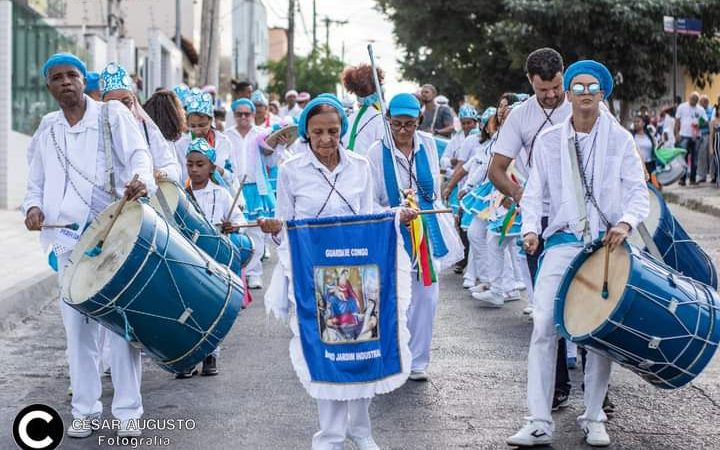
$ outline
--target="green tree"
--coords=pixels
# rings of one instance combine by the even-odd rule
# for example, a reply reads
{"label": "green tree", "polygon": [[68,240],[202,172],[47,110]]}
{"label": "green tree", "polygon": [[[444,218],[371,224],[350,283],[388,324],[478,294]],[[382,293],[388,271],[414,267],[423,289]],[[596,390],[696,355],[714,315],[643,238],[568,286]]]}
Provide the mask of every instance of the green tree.
{"label": "green tree", "polygon": [[[326,92],[335,93],[337,85],[340,81],[340,75],[344,67],[343,60],[323,50],[312,52],[307,56],[295,55],[295,76],[297,89],[309,92],[313,97]],[[285,77],[287,66],[286,57],[276,62],[270,62],[258,68],[267,71],[271,74],[271,81],[268,86],[267,91],[278,94],[281,98],[287,90]]]}

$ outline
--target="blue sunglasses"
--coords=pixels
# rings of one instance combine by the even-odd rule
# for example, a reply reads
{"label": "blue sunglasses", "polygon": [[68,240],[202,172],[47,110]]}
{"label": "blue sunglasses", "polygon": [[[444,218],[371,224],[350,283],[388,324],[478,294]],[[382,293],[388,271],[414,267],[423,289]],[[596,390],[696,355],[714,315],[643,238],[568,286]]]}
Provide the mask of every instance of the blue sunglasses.
{"label": "blue sunglasses", "polygon": [[599,84],[594,82],[587,85],[580,83],[576,83],[571,86],[571,90],[574,95],[582,95],[586,93],[593,95],[598,94],[602,90]]}

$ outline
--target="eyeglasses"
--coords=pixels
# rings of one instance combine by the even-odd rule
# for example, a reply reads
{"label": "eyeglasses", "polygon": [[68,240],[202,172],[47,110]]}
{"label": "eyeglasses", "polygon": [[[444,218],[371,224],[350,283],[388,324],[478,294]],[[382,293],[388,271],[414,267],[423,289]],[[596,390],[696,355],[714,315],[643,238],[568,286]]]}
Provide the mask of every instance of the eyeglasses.
{"label": "eyeglasses", "polygon": [[417,127],[418,125],[416,121],[401,122],[399,121],[391,120],[390,123],[391,128],[396,131],[400,131],[400,130],[404,129],[408,131],[411,131]]}
{"label": "eyeglasses", "polygon": [[237,116],[244,117],[249,117],[253,114],[250,112],[237,112],[233,115]]}
{"label": "eyeglasses", "polygon": [[587,85],[580,83],[576,83],[572,85],[571,90],[574,95],[582,95],[586,93],[593,95],[598,94],[602,90],[599,83],[594,82]]}

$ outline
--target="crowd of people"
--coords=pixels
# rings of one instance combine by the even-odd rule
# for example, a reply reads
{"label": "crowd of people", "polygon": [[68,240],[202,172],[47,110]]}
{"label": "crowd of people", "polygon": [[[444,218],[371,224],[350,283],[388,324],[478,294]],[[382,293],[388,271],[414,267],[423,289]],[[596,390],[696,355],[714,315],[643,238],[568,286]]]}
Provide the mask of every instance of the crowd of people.
{"label": "crowd of people", "polygon": [[[123,67],[112,62],[99,74],[89,73],[81,59],[65,53],[52,56],[42,69],[47,85],[61,109],[44,117],[28,151],[29,174],[28,193],[23,208],[28,229],[39,231],[44,223],[89,223],[115,199],[152,196],[159,181],[168,180],[181,185],[205,215],[225,233],[237,233],[240,225],[257,222],[258,226],[244,228],[256,251],[242,274],[249,289],[263,289],[263,271],[287,220],[396,211],[404,225],[417,219],[419,211],[451,206],[455,222],[440,214],[425,214],[434,272],[454,265],[470,300],[489,308],[503,308],[507,302],[527,300],[523,313],[534,322],[528,360],[528,422],[506,442],[514,446],[546,445],[554,441],[553,411],[569,406],[569,368],[574,368],[578,352],[583,360],[585,412],[577,419],[589,446],[610,445],[604,423],[615,408],[607,395],[611,362],[599,354],[581,351],[557,337],[553,319],[554,296],[565,268],[588,240],[601,238],[611,246],[619,246],[649,213],[645,173],[656,170],[653,153],[657,145],[678,145],[688,150],[690,184],[702,181],[709,171],[714,182],[718,166],[706,148],[717,146],[720,119],[707,120],[708,103],[694,94],[673,113],[668,110],[653,130],[647,115],[637,116],[631,135],[604,106],[613,89],[613,79],[605,65],[591,60],[579,61],[566,68],[560,53],[544,47],[529,54],[525,67],[533,95],[507,92],[481,112],[465,103],[456,114],[432,84],[423,85],[417,93],[400,93],[389,99],[386,112],[374,84],[372,67],[365,64],[346,68],[341,81],[357,102],[289,90],[282,105],[248,83],[235,83],[227,115],[214,87],[194,88],[183,85],[157,91],[142,106],[135,93],[136,87]],[[70,368],[73,418],[88,419],[101,414],[101,327],[61,301]],[[307,389],[317,400],[320,429],[312,438],[313,449],[340,449],[347,438],[363,449],[377,449],[368,412],[372,396],[351,387]],[[418,383],[429,380],[434,317],[440,293],[438,276],[413,277],[407,320],[411,363],[406,377]],[[115,393],[111,413],[124,424],[142,415],[140,352],[121,337],[108,332],[110,366]],[[60,275],[82,231],[67,234],[44,228],[40,237]],[[563,187],[573,183],[566,154],[577,151],[588,214],[581,214]],[[281,311],[287,309],[287,279],[274,273],[264,301]],[[201,375],[219,374],[217,351],[204,358]],[[73,437],[88,437],[93,431],[75,420],[66,433]],[[123,425],[118,435],[135,437],[141,432]],[[112,156],[97,144],[107,138],[112,142]],[[297,138],[276,133],[296,127]],[[111,136],[103,136],[103,122],[110,121]],[[233,209],[233,197],[240,190],[243,200]],[[189,378],[199,372],[194,368],[176,377]],[[106,173],[117,173],[115,181],[108,181]],[[383,84],[384,73],[378,69],[378,82]]]}

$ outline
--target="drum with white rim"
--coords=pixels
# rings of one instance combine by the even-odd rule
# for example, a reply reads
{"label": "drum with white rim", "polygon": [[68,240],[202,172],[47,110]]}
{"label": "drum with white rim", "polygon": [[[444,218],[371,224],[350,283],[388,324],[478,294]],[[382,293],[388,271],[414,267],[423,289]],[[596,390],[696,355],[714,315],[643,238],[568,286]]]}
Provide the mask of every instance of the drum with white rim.
{"label": "drum with white rim", "polygon": [[133,202],[126,205],[111,230],[100,253],[92,258],[84,252],[95,245],[114,214],[118,204],[111,204],[86,230],[72,253],[61,280],[63,300],[78,311],[97,321],[135,345],[143,347],[161,367],[172,372],[184,372],[201,361],[216,348],[231,328],[241,308],[244,295],[243,281],[225,266],[219,264],[167,223],[154,209],[140,202]]}

